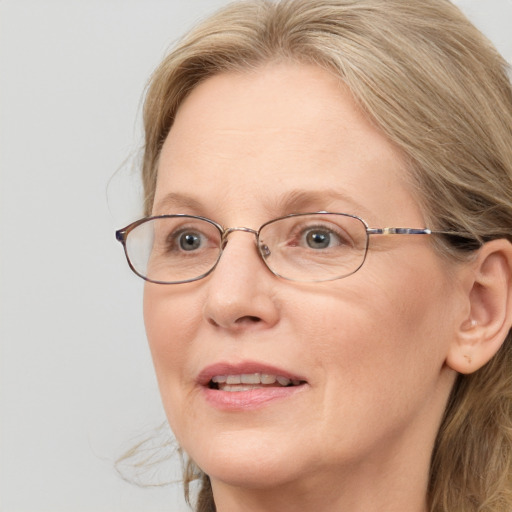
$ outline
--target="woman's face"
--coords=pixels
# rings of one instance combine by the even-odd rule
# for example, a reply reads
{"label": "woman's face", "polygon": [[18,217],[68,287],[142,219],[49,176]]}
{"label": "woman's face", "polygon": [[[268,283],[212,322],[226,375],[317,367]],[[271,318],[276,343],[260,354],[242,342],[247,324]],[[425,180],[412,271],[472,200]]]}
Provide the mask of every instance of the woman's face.
{"label": "woman's face", "polygon": [[[462,292],[456,268],[434,252],[429,236],[372,236],[366,261],[359,271],[345,279],[316,283],[291,282],[272,275],[259,256],[252,233],[233,231],[215,272],[200,281],[175,285],[146,284],[144,307],[145,322],[165,410],[179,444],[216,483],[261,487],[318,479],[337,474],[373,476],[406,467],[413,474],[418,460],[427,462],[454,375],[445,363]],[[214,76],[197,87],[182,105],[161,153],[153,214],[185,213],[208,217],[227,227],[256,228],[270,219],[291,213],[320,211],[343,212],[362,216],[371,227],[425,227],[421,210],[407,186],[405,165],[400,153],[361,112],[344,86],[329,74],[313,66],[273,64],[252,72]],[[235,391],[209,389],[208,381],[217,375],[252,375],[256,373],[294,378],[302,384],[284,388],[277,382],[265,388]]]}

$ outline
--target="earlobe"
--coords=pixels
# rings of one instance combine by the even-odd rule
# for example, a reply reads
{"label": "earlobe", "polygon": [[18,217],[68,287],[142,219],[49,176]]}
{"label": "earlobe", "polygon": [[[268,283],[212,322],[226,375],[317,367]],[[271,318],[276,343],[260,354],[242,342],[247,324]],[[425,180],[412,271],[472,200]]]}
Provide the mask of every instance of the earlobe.
{"label": "earlobe", "polygon": [[512,325],[512,244],[504,238],[485,243],[480,250],[476,259],[470,264],[471,272],[471,280],[468,290],[469,312],[457,329],[456,336],[449,349],[446,361],[447,365],[457,372],[465,374],[472,373],[482,367],[497,353],[504,341]]}

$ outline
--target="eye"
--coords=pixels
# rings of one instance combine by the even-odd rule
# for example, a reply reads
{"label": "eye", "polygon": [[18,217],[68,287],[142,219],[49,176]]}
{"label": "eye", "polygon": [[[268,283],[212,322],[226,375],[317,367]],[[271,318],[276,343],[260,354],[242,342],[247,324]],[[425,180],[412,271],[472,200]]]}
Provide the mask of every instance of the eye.
{"label": "eye", "polygon": [[307,226],[302,231],[300,237],[299,245],[310,249],[319,250],[350,245],[347,238],[341,235],[338,231],[325,226]]}
{"label": "eye", "polygon": [[171,216],[167,217],[156,218],[151,221],[153,233],[152,242],[150,249],[152,258],[160,257],[164,258],[183,258],[202,257],[219,249],[220,241],[220,233],[217,227],[212,223],[208,221],[185,216]]}
{"label": "eye", "polygon": [[182,232],[177,238],[180,248],[185,251],[193,251],[199,249],[201,246],[203,241],[203,237],[201,234],[194,232]]}
{"label": "eye", "polygon": [[310,229],[303,234],[303,238],[309,248],[316,249],[324,249],[330,247],[333,234],[327,230],[323,229]]}
{"label": "eye", "polygon": [[162,246],[165,253],[169,254],[174,253],[175,256],[186,253],[191,254],[201,252],[208,248],[211,248],[213,241],[213,233],[208,234],[201,229],[197,229],[194,227],[183,226],[176,228],[171,228],[169,232],[165,235]]}

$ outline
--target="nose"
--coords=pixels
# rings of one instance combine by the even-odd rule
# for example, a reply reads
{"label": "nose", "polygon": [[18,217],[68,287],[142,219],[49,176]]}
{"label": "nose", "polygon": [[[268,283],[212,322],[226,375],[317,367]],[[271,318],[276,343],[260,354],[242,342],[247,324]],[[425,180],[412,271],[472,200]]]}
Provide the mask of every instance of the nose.
{"label": "nose", "polygon": [[223,253],[214,271],[206,280],[207,292],[204,307],[204,316],[209,323],[217,327],[237,331],[245,329],[262,329],[271,327],[279,321],[279,310],[275,290],[278,285],[278,279],[269,270],[264,263],[258,251],[256,244],[255,231],[248,228],[232,228],[225,233],[223,240]]}

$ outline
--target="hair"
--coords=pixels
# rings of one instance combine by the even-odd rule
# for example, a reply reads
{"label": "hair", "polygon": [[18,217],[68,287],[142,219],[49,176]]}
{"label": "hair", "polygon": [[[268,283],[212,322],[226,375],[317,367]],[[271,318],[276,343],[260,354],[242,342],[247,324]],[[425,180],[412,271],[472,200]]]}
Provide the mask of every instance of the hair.
{"label": "hair", "polygon": [[[492,45],[448,0],[247,0],[229,5],[194,28],[161,63],[150,80],[144,107],[145,144],[142,170],[145,195],[144,211],[149,214],[153,205],[159,154],[181,103],[198,84],[216,74],[252,70],[271,62],[293,62],[317,65],[339,77],[350,89],[363,111],[404,154],[409,164],[411,182],[429,224],[436,229],[469,234],[461,239],[442,239],[438,249],[451,258],[468,258],[483,242],[504,237],[512,242],[512,92],[506,63]],[[510,331],[501,349],[487,365],[471,375],[458,375],[437,436],[432,457],[428,497],[430,512],[503,512],[512,510],[512,336]],[[190,482],[200,480],[196,506],[196,512],[214,512],[215,507],[209,478],[189,459],[184,470],[185,493],[188,500]]]}

